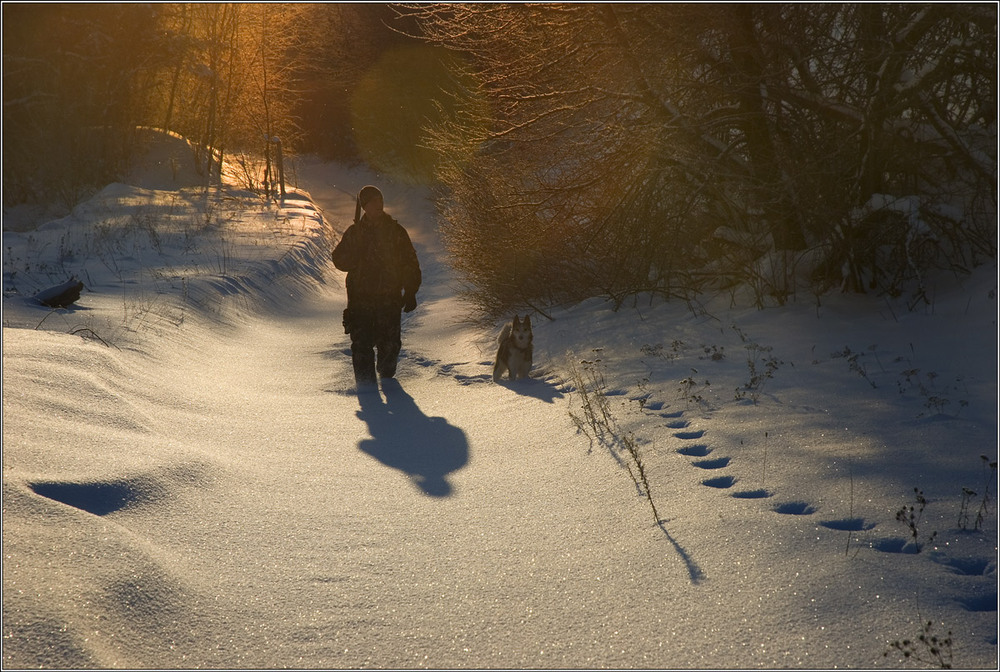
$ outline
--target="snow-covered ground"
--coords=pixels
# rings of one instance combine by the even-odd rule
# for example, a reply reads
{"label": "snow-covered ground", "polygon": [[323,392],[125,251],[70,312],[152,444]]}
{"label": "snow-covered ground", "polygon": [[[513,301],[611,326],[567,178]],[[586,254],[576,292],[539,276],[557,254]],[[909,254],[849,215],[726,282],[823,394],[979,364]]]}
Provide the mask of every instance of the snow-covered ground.
{"label": "snow-covered ground", "polygon": [[[533,317],[536,347],[534,380],[495,385],[491,376],[496,332],[471,323],[434,228],[434,209],[425,190],[393,183],[363,170],[303,160],[296,166],[299,190],[278,206],[233,189],[205,194],[161,158],[128,184],[112,184],[67,216],[32,229],[23,222],[3,233],[3,667],[456,668],[670,668],[997,667],[997,268],[981,268],[971,279],[935,278],[931,304],[909,312],[903,300],[837,294],[761,311],[731,307],[728,294],[689,306],[642,298],[616,311],[598,299]],[[380,184],[388,210],[411,232],[424,270],[419,309],[404,317],[404,350],[397,377],[371,398],[355,394],[341,317],[344,277],[328,262],[330,246],[353,216],[353,194],[365,183]],[[51,312],[28,297],[75,274],[87,287],[75,307]]]}

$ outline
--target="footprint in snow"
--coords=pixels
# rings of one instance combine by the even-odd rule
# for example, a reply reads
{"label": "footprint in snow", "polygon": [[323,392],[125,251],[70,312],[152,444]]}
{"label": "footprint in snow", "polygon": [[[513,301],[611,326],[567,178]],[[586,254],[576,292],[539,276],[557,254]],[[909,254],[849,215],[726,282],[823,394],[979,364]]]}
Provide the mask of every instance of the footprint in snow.
{"label": "footprint in snow", "polygon": [[727,489],[733,486],[737,481],[736,477],[728,476],[719,477],[703,480],[702,485],[718,489]]}
{"label": "footprint in snow", "polygon": [[982,594],[973,595],[957,600],[967,611],[974,612],[997,612],[997,591],[995,590]]}
{"label": "footprint in snow", "polygon": [[706,432],[703,430],[695,430],[693,431],[687,431],[677,432],[673,435],[678,439],[689,440],[702,438]]}
{"label": "footprint in snow", "polygon": [[862,518],[846,518],[837,520],[823,521],[820,524],[826,528],[841,531],[863,531],[873,529],[876,524],[867,522]]}
{"label": "footprint in snow", "polygon": [[484,383],[488,383],[492,381],[492,376],[487,374],[483,374],[471,376],[456,374],[454,377],[457,382],[463,385],[467,385]]}
{"label": "footprint in snow", "polygon": [[683,447],[677,450],[679,454],[691,457],[706,457],[714,449],[704,444],[697,444]]}
{"label": "footprint in snow", "polygon": [[729,457],[723,457],[714,459],[700,460],[693,462],[693,465],[701,469],[710,470],[720,469],[728,466],[730,459]]}
{"label": "footprint in snow", "polygon": [[809,515],[815,512],[816,508],[805,502],[785,502],[775,506],[773,510],[777,513],[787,515]]}
{"label": "footprint in snow", "polygon": [[436,366],[439,362],[424,357],[420,355],[409,353],[402,351],[399,358],[405,358],[410,362],[419,366],[426,367],[431,367]]}
{"label": "footprint in snow", "polygon": [[765,489],[756,489],[758,490],[741,491],[732,494],[732,497],[740,499],[759,499],[768,498],[772,496],[771,492]]}
{"label": "footprint in snow", "polygon": [[996,559],[985,557],[955,558],[948,558],[936,556],[931,556],[936,562],[950,569],[953,573],[966,576],[985,576],[989,570],[996,568]]}

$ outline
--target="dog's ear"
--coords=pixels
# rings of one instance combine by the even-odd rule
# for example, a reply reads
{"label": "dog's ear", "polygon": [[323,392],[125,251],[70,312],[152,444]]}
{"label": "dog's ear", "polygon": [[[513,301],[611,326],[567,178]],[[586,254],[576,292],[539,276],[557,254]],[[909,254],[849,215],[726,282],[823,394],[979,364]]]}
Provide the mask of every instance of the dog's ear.
{"label": "dog's ear", "polygon": [[531,327],[530,316],[531,315],[526,315],[526,316],[523,323],[525,327],[529,328]]}
{"label": "dog's ear", "polygon": [[515,315],[513,322],[513,326],[515,329],[519,327],[520,323],[519,316]]}

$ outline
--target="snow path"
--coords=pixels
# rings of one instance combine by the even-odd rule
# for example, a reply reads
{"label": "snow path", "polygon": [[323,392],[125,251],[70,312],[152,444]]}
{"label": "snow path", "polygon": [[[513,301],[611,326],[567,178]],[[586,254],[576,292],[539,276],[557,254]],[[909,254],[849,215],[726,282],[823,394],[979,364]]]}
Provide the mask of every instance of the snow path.
{"label": "snow path", "polygon": [[[227,327],[190,318],[177,333],[157,341],[154,354],[113,350],[71,335],[5,329],[4,390],[29,389],[28,382],[50,377],[52,398],[5,395],[5,442],[17,456],[17,468],[5,469],[5,544],[14,557],[42,558],[43,562],[5,565],[5,587],[56,586],[66,597],[39,594],[19,602],[19,636],[4,658],[16,665],[20,644],[34,641],[24,659],[90,667],[611,667],[675,665],[684,646],[703,651],[705,632],[698,619],[663,652],[700,576],[680,545],[659,531],[628,478],[607,454],[588,453],[586,439],[576,433],[563,393],[551,381],[535,380],[517,386],[493,385],[481,333],[464,324],[427,225],[386,207],[410,228],[426,273],[420,308],[406,322],[398,380],[383,384],[382,393],[362,402],[353,390],[347,337],[339,326],[344,294],[335,286],[271,312],[251,312]],[[100,400],[107,414],[72,408],[55,388]],[[59,466],[29,452],[35,444],[71,447]],[[65,522],[46,528],[68,532],[39,535],[38,514]],[[41,428],[30,421],[42,406],[53,411],[54,421]],[[329,213],[353,205],[342,197],[318,201]],[[74,562],[81,551],[101,562]],[[39,340],[51,346],[43,357],[36,356]]]}
{"label": "snow path", "polygon": [[[402,666],[429,665],[434,667],[629,664],[655,652],[662,629],[648,622],[660,609],[636,612],[633,607],[650,599],[649,587],[634,585],[621,566],[630,557],[667,559],[661,538],[635,530],[649,521],[607,460],[587,457],[573,434],[565,409],[554,405],[546,416],[528,412],[529,424],[519,422],[521,407],[545,402],[493,386],[467,386],[465,404],[454,404],[455,379],[407,366],[399,384],[384,385],[384,396],[365,404],[339,390],[349,373],[339,342],[331,348],[330,317],[340,303],[327,301],[297,320],[261,323],[204,351],[204,360],[218,362],[199,384],[204,421],[189,423],[182,442],[208,444],[215,456],[224,456],[229,477],[217,485],[239,528],[222,534],[205,571],[224,566],[220,575],[255,582],[250,591],[261,603],[262,630],[286,627],[293,631],[271,633],[293,647],[241,658],[244,665]],[[234,533],[253,557],[225,557]],[[619,527],[623,538],[621,547],[594,546],[594,539],[612,538]],[[683,566],[676,562],[663,577],[683,575]],[[640,617],[638,632],[629,632],[629,618]],[[580,641],[566,642],[566,631],[577,633]],[[483,408],[497,409],[494,417],[481,417]],[[247,586],[234,586],[233,594],[243,595]],[[207,526],[219,515],[209,509]],[[188,518],[186,528],[203,527]],[[201,372],[199,361],[188,374]],[[666,606],[664,595],[652,602]]]}
{"label": "snow path", "polygon": [[[236,525],[213,540],[192,539],[185,544],[205,555],[203,571],[218,573],[217,593],[254,594],[255,605],[232,605],[248,614],[241,630],[250,637],[238,648],[240,665],[502,667],[631,665],[656,661],[664,627],[657,622],[672,598],[635,583],[625,567],[637,557],[664,564],[663,577],[685,580],[685,565],[674,560],[629,485],[609,459],[586,455],[585,439],[576,435],[565,404],[545,402],[560,394],[542,380],[526,386],[535,396],[456,373],[455,365],[435,362],[467,330],[445,315],[435,329],[406,328],[398,382],[383,383],[383,394],[358,398],[351,386],[348,337],[338,329],[343,293],[336,289],[302,305],[294,317],[258,318],[232,335],[205,341],[198,357],[174,362],[173,380],[186,381],[178,396],[197,390],[196,414],[176,420],[182,444],[200,444],[227,466],[216,490]],[[427,278],[413,323],[435,320],[433,297],[447,294],[425,243],[420,248]],[[202,524],[184,515],[186,530],[201,530],[220,518],[210,507]],[[616,529],[623,540],[619,546],[595,545],[594,539],[614,538]],[[192,532],[170,530],[160,544]],[[416,227],[415,240],[428,238]],[[235,536],[238,553],[229,555]],[[261,646],[269,638],[280,646]]]}

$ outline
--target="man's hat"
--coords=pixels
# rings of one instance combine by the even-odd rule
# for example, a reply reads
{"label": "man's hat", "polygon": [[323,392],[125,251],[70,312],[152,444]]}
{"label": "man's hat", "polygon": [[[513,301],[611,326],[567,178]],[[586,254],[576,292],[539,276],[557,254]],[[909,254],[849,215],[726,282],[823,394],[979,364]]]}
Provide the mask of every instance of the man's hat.
{"label": "man's hat", "polygon": [[372,198],[377,197],[382,198],[382,192],[376,187],[371,185],[367,185],[362,188],[358,194],[356,201],[355,223],[359,222],[361,217],[361,210]]}

